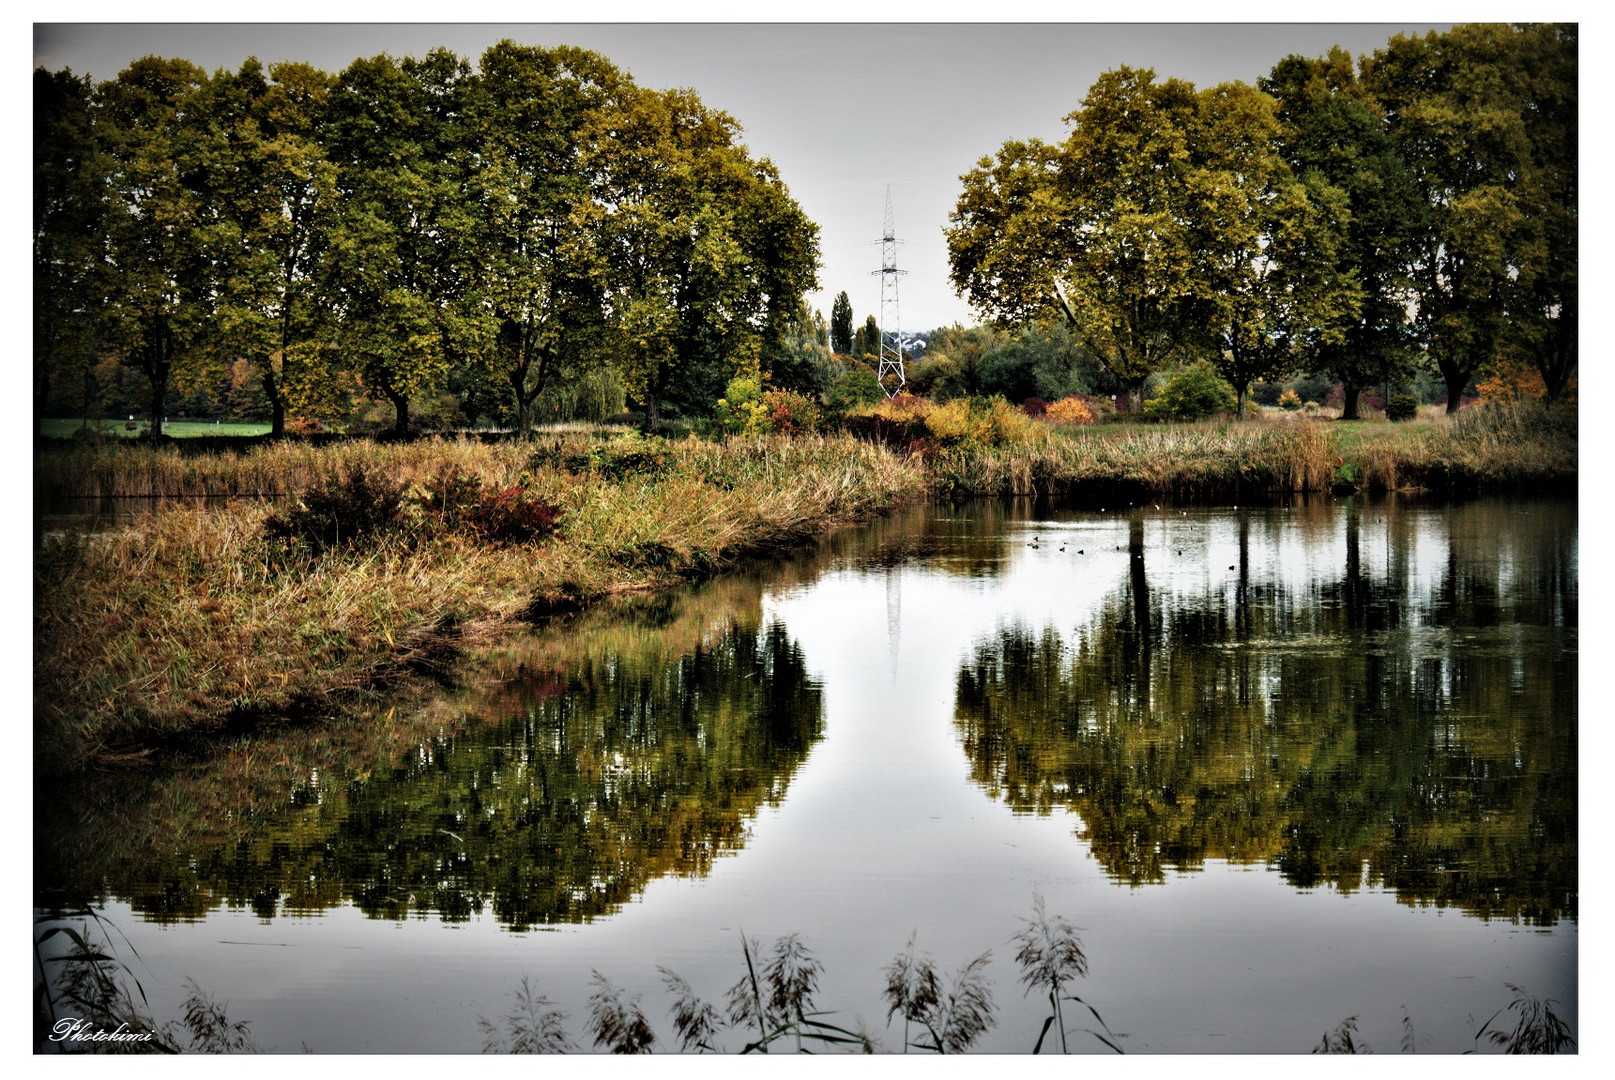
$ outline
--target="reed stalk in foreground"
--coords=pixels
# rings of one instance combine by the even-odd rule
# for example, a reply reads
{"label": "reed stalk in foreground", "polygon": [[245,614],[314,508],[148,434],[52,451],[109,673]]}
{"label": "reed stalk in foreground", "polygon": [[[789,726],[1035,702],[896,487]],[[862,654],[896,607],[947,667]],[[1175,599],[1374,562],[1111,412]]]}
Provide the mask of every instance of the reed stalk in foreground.
{"label": "reed stalk in foreground", "polygon": [[1119,1054],[1123,1053],[1103,1019],[1094,1007],[1079,996],[1065,992],[1073,980],[1086,975],[1088,963],[1079,938],[1074,928],[1061,916],[1047,917],[1043,896],[1035,891],[1033,905],[1034,915],[1014,938],[1019,946],[1015,959],[1021,967],[1021,981],[1029,993],[1034,989],[1047,989],[1051,1012],[1045,1020],[1032,1053],[1039,1053],[1051,1027],[1058,1031],[1061,1053],[1069,1053],[1068,1032],[1063,1006],[1067,1002],[1085,1007],[1104,1030],[1104,1035],[1091,1028],[1082,1029]]}
{"label": "reed stalk in foreground", "polygon": [[[888,1022],[900,1012],[904,1019],[903,1054],[912,1048],[939,1053],[964,1053],[996,1023],[995,1008],[984,970],[990,959],[990,953],[981,954],[958,971],[944,994],[940,977],[930,956],[916,956],[916,937],[911,937],[904,953],[898,955],[885,970],[887,980]],[[911,1038],[911,1024],[921,1026],[929,1040]]]}

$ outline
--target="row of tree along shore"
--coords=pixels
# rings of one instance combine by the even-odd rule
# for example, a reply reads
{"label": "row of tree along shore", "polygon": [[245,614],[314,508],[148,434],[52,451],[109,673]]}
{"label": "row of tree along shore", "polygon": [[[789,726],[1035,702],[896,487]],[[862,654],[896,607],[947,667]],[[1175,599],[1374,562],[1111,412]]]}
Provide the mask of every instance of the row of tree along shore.
{"label": "row of tree along shore", "polygon": [[[900,389],[872,382],[882,337],[872,318],[855,330],[850,302],[839,293],[828,322],[802,299],[818,285],[818,226],[807,218],[771,162],[750,156],[735,118],[707,107],[689,90],[647,90],[595,52],[500,42],[473,64],[441,48],[419,58],[366,57],[335,75],[293,62],[208,73],[185,60],[147,57],[100,85],[68,71],[35,71],[34,417],[147,414],[153,432],[177,409],[211,417],[266,415],[273,431],[492,424],[526,432],[535,421],[602,419],[631,407],[648,427],[669,416],[707,421],[734,404],[736,380],[828,408]],[[1117,395],[1138,412],[1149,384],[1198,363],[1215,367],[1243,416],[1249,395],[1298,376],[1338,388],[1342,416],[1356,418],[1362,395],[1440,397],[1455,412],[1472,383],[1528,374],[1551,403],[1572,388],[1578,353],[1578,39],[1576,26],[1483,24],[1392,40],[1371,55],[1285,56],[1259,81],[1207,88],[1125,67],[1103,74],[1070,117],[1064,142],[1009,141],[966,176],[947,232],[952,283],[993,326],[935,330],[911,370],[915,391],[935,397]]]}
{"label": "row of tree along shore", "polygon": [[[992,403],[963,403],[906,414],[887,405],[868,418],[876,436],[741,436],[719,441],[573,433],[516,441],[434,438],[403,442],[279,440],[222,453],[182,453],[178,443],[85,442],[42,448],[35,461],[36,514],[70,496],[152,496],[177,502],[91,531],[42,520],[35,555],[35,760],[58,771],[268,722],[321,717],[413,673],[444,670],[458,650],[514,626],[613,596],[719,572],[745,554],[781,549],[920,497],[1042,494],[1122,506],[1131,498],[1238,499],[1421,486],[1440,492],[1574,490],[1577,449],[1573,417],[1537,406],[1484,406],[1404,424],[1341,425],[1301,419],[1166,425],[1056,425]],[[223,508],[197,509],[193,496],[235,496]]]}
{"label": "row of tree along shore", "polygon": [[1467,384],[1493,364],[1514,363],[1537,368],[1550,402],[1563,395],[1578,360],[1578,38],[1576,26],[1475,24],[1418,37],[1399,36],[1356,63],[1339,48],[1320,58],[1285,57],[1254,87],[1237,82],[1200,90],[1185,81],[1125,67],[1103,74],[1069,118],[1070,134],[1061,144],[1011,140],[967,175],[948,236],[953,282],[979,312],[1010,323],[1052,314],[1137,398],[1150,374],[1205,357],[1244,395],[1250,383],[1298,370],[1329,373],[1343,385],[1346,417],[1355,416],[1358,392],[1375,386],[1392,391],[1420,367],[1440,374],[1453,412]]}

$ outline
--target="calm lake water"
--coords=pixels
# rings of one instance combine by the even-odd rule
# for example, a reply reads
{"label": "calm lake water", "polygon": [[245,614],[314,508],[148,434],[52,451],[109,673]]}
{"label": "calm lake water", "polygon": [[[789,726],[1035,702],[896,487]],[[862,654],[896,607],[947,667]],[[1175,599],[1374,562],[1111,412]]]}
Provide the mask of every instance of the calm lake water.
{"label": "calm lake water", "polygon": [[[1029,1053],[1048,1005],[1019,985],[1013,941],[1037,895],[1079,929],[1091,967],[1078,987],[1130,1053],[1306,1052],[1347,1016],[1375,1051],[1396,1053],[1408,1017],[1422,1052],[1460,1052],[1518,984],[1577,1023],[1577,511],[1570,501],[1482,501],[1455,506],[1329,498],[1274,507],[1064,509],[1025,502],[926,507],[835,537],[790,561],[557,623],[474,659],[453,689],[381,704],[369,720],[223,750],[205,760],[42,796],[36,815],[36,903],[91,900],[127,939],[154,1017],[177,1018],[191,978],[274,1052],[477,1052],[524,976],[568,1014],[571,1038],[585,1047],[592,972],[637,995],[666,1048],[674,1038],[659,967],[674,970],[720,1009],[744,968],[740,940],[797,934],[823,965],[816,1005],[899,1051],[902,1020],[888,1028],[883,970],[911,938],[948,973],[987,950],[999,1019],[978,1050]],[[1073,1021],[1073,1050],[1104,1048]]]}

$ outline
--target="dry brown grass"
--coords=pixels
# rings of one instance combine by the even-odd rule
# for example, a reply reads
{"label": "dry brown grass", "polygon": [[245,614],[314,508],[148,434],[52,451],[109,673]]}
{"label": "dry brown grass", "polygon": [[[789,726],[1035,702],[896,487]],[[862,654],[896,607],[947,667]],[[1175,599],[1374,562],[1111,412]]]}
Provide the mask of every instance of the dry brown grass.
{"label": "dry brown grass", "polygon": [[[921,491],[921,477],[888,451],[843,440],[774,440],[724,445],[673,443],[667,475],[605,477],[556,463],[587,448],[587,442],[548,447],[435,442],[393,447],[357,446],[352,453],[407,487],[453,466],[499,485],[521,479],[564,511],[557,536],[524,544],[487,545],[456,531],[399,528],[364,544],[325,553],[284,555],[264,535],[268,506],[236,503],[226,512],[168,508],[105,534],[48,536],[36,552],[35,656],[37,753],[60,766],[257,718],[327,714],[341,707],[345,697],[407,671],[433,668],[467,640],[482,640],[536,610],[657,586],[720,569],[747,551],[793,542],[823,529],[881,511]],[[278,464],[301,459],[305,484],[340,466],[340,447],[301,457],[270,447],[263,456]],[[215,461],[218,476],[261,474],[264,464]],[[154,472],[144,460],[130,473],[145,478]]]}
{"label": "dry brown grass", "polygon": [[435,439],[406,444],[271,444],[243,453],[184,455],[165,448],[82,446],[38,456],[35,496],[233,493],[274,490],[294,495],[356,463],[416,495],[451,470],[499,488],[517,484],[563,511],[555,536],[526,543],[487,545],[463,530],[424,527],[420,513],[368,542],[324,553],[286,552],[265,536],[268,504],[240,501],[215,512],[173,506],[104,533],[47,535],[35,553],[36,756],[67,766],[256,718],[329,714],[362,689],[441,664],[465,641],[487,639],[517,619],[721,570],[745,553],[789,544],[920,496],[1132,493],[1200,500],[1324,490],[1341,481],[1377,490],[1415,485],[1449,492],[1573,484],[1577,462],[1574,419],[1497,407],[1405,424],[1338,425],[1292,418],[1240,424],[1084,426],[991,448],[970,444],[907,455],[845,437],[666,442],[559,435],[524,444]]}

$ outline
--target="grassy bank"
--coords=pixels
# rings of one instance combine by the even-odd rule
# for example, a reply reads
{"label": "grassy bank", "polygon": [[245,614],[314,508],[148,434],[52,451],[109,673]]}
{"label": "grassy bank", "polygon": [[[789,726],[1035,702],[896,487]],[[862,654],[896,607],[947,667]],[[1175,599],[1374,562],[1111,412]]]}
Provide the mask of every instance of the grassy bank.
{"label": "grassy bank", "polygon": [[1574,418],[1534,408],[1493,407],[1399,424],[1368,421],[1346,423],[1295,418],[1174,425],[1097,425],[1065,429],[997,447],[967,444],[939,449],[928,457],[931,487],[939,496],[1057,495],[1075,498],[1154,497],[1204,501],[1233,501],[1254,496],[1347,489],[1368,491],[1421,490],[1447,496],[1529,489],[1575,491],[1577,450]]}
{"label": "grassy bank", "polygon": [[[177,508],[142,517],[109,533],[47,535],[35,555],[35,758],[52,768],[135,753],[180,737],[276,717],[322,715],[340,708],[345,697],[409,671],[432,671],[458,646],[535,615],[720,569],[747,552],[789,544],[833,525],[874,515],[921,492],[921,475],[888,450],[837,439],[778,439],[719,445],[698,442],[595,445],[579,439],[503,445],[440,441],[388,446],[358,443],[335,447],[270,446],[243,457],[189,460],[158,449],[138,451],[128,470],[139,486],[187,481],[211,466],[209,484],[268,474],[289,484],[328,484],[357,464],[380,486],[403,491],[397,514],[356,543],[308,544],[271,527],[289,518],[286,508],[244,501],[223,512]],[[439,513],[440,496],[477,487],[486,494],[470,508],[495,506],[506,491],[560,511],[556,531],[524,540],[473,528],[481,517]]]}
{"label": "grassy bank", "polygon": [[552,436],[522,444],[433,439],[404,444],[267,444],[233,453],[185,453],[173,446],[77,444],[40,450],[35,462],[36,506],[64,496],[172,496],[287,493],[303,500],[241,500],[220,511],[175,506],[98,533],[47,532],[35,552],[35,759],[52,770],[142,753],[179,739],[276,719],[327,716],[348,708],[355,696],[409,673],[437,671],[465,643],[490,639],[512,623],[721,570],[746,553],[781,547],[923,496],[1136,494],[1219,500],[1263,493],[1423,487],[1442,492],[1575,488],[1574,421],[1520,410],[1476,413],[1399,425],[1289,422],[1036,430],[1034,437],[1001,445],[930,446],[913,453],[845,438],[772,438],[724,443]]}

